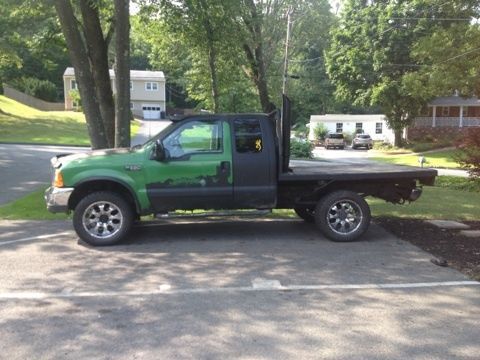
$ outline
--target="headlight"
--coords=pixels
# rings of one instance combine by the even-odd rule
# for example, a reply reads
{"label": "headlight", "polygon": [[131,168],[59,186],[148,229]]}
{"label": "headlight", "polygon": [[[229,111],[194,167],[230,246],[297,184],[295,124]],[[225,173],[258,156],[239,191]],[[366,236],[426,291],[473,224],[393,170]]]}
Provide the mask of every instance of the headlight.
{"label": "headlight", "polygon": [[55,187],[59,187],[59,188],[64,186],[63,177],[61,172],[58,168],[57,170],[56,168],[54,178],[52,185]]}

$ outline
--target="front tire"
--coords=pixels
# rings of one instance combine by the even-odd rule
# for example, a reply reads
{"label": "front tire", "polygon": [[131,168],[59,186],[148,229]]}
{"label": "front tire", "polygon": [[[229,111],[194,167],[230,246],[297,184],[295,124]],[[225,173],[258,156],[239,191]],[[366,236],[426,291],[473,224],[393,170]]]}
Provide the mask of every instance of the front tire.
{"label": "front tire", "polygon": [[351,191],[342,190],[340,191],[335,191],[321,198],[317,205],[314,215],[316,224],[320,231],[329,239],[338,242],[348,242],[356,240],[366,232],[369,226],[371,219],[371,215],[369,207],[364,198],[356,193]]}
{"label": "front tire", "polygon": [[106,246],[115,244],[121,241],[128,233],[132,225],[134,218],[134,212],[131,206],[121,195],[111,192],[102,191],[89,194],[79,202],[75,209],[73,217],[73,226],[79,237],[87,243],[94,246]]}

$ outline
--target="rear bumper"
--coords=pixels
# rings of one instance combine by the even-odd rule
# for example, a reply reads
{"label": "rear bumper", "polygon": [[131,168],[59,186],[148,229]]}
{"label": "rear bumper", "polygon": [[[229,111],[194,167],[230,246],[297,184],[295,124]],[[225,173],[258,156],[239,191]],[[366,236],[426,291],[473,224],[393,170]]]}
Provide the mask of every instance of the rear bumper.
{"label": "rear bumper", "polygon": [[44,198],[46,202],[47,210],[53,213],[65,212],[69,212],[68,206],[68,202],[71,195],[74,189],[75,188],[63,188],[49,187],[44,194]]}

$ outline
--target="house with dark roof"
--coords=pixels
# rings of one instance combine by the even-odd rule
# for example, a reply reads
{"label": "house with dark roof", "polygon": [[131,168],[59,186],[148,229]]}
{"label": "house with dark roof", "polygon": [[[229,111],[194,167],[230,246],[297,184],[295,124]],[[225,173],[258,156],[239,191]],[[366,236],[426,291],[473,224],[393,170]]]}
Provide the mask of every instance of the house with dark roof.
{"label": "house with dark roof", "polygon": [[475,126],[480,126],[480,100],[476,97],[466,98],[456,95],[452,96],[436,98],[429,103],[426,110],[426,114],[415,118],[414,127],[430,127],[434,128],[439,127],[450,127],[461,128]]}
{"label": "house with dark roof", "polygon": [[[165,77],[163,71],[150,71],[130,70],[130,94],[131,98],[130,107],[134,116],[146,119],[160,119],[166,112]],[[63,77],[64,83],[64,92],[65,110],[73,110],[75,105],[70,95],[70,91],[79,89],[75,77],[74,68],[70,67],[65,70]],[[114,71],[110,68],[110,77],[112,84],[113,93],[115,94],[115,87],[113,82],[115,77]]]}

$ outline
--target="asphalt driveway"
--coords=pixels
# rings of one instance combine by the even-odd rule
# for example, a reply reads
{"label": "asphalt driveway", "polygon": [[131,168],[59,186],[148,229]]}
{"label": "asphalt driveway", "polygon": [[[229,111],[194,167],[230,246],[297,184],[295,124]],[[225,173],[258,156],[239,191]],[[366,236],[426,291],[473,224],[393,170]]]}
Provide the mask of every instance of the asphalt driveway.
{"label": "asphalt driveway", "polygon": [[480,352],[480,286],[454,270],[433,265],[428,254],[373,225],[362,241],[346,244],[333,243],[318,235],[314,227],[297,220],[258,219],[249,221],[233,219],[211,220],[165,220],[135,228],[128,241],[118,247],[92,248],[78,241],[68,222],[1,222],[0,241],[0,357],[11,359],[36,358],[75,358],[155,359],[186,358],[199,359],[234,358],[297,359],[302,358],[353,359],[443,359],[477,359]]}

